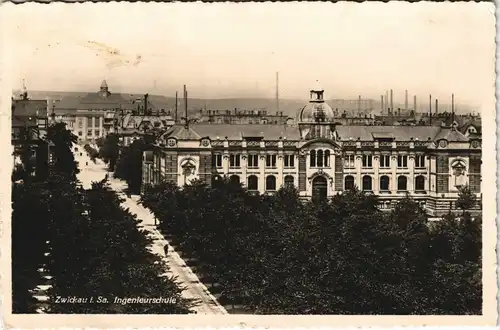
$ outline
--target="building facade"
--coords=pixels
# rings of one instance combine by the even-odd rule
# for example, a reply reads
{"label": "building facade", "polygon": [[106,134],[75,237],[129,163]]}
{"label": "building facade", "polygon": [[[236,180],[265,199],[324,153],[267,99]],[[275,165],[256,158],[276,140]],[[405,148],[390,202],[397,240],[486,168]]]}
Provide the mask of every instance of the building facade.
{"label": "building facade", "polygon": [[144,155],[143,170],[143,184],[153,184],[163,181],[173,182],[182,187],[197,178],[211,184],[224,177],[244,185],[248,190],[263,193],[272,193],[284,185],[295,185],[303,198],[327,198],[355,187],[379,196],[380,208],[389,209],[399,200],[408,194],[423,205],[431,215],[440,215],[454,209],[459,187],[468,184],[473,192],[481,199],[481,137],[476,135],[467,137],[453,125],[449,127],[425,126],[349,126],[340,124],[333,110],[324,100],[322,89],[318,88],[310,91],[310,102],[299,111],[297,125],[242,125],[210,124],[176,125],[160,137]]}
{"label": "building facade", "polygon": [[28,98],[28,93],[25,87],[19,98],[12,99],[11,142],[13,149],[13,160],[14,168],[22,164],[20,155],[24,150],[28,149],[33,172],[29,174],[33,175],[32,176],[42,180],[47,177],[50,160],[50,144],[47,138],[48,127],[47,104],[47,100],[33,100]]}

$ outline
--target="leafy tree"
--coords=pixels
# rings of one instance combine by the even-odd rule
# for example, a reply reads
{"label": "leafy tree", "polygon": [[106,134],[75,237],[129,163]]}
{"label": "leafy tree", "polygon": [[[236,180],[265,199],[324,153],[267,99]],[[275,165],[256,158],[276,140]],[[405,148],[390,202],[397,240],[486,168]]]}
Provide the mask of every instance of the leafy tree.
{"label": "leafy tree", "polygon": [[102,143],[102,146],[99,151],[101,157],[108,165],[110,171],[114,171],[120,153],[119,146],[119,138],[117,134],[113,133],[107,135]]}
{"label": "leafy tree", "polygon": [[136,194],[140,193],[142,182],[142,163],[143,153],[145,149],[146,143],[142,140],[136,140],[129,146],[123,148],[117,163],[115,170],[115,176],[118,178],[124,179],[128,185],[129,191]]}
{"label": "leafy tree", "polygon": [[[239,304],[255,313],[270,314],[447,314],[474,313],[480,309],[480,234],[480,223],[466,218],[456,224],[443,222],[438,229],[431,226],[424,210],[408,196],[402,199],[390,213],[379,210],[377,198],[356,189],[334,196],[331,200],[317,203],[300,201],[297,190],[291,187],[282,188],[273,195],[254,195],[225,179],[211,187],[201,182],[195,182],[181,189],[170,183],[147,187],[140,201],[152,210],[159,220],[161,230],[186,257],[195,261],[194,265],[201,278],[221,285],[212,289],[220,292],[222,303]],[[466,285],[471,285],[473,295],[459,304],[451,305],[450,300],[464,298]],[[459,283],[451,283],[454,272],[465,278]]]}
{"label": "leafy tree", "polygon": [[68,176],[72,180],[76,180],[76,176],[79,172],[78,166],[71,149],[73,144],[77,143],[77,137],[68,130],[66,128],[64,123],[56,123],[48,127],[47,137],[53,144],[52,150],[54,161],[54,172],[63,173]]}
{"label": "leafy tree", "polygon": [[[70,194],[58,194],[57,203],[53,205],[55,213],[61,214],[67,208],[66,204],[72,203],[81,210],[71,216],[53,218],[52,228],[57,234],[52,238],[54,254],[51,269],[55,282],[51,297],[58,296],[105,297],[107,302],[99,304],[90,301],[73,305],[53,305],[51,311],[55,313],[158,313],[179,314],[188,313],[194,302],[181,297],[182,289],[177,286],[174,277],[160,277],[166,267],[157,256],[151,254],[146,248],[152,242],[136,226],[137,219],[121,207],[121,201],[116,194],[108,188],[104,180],[93,184],[91,190],[72,189]],[[176,301],[172,304],[118,304],[113,301],[115,297],[171,298]]]}
{"label": "leafy tree", "polygon": [[468,185],[463,186],[459,187],[459,196],[457,201],[456,202],[456,206],[460,209],[461,209],[464,215],[466,211],[470,210],[475,206],[477,202],[476,195],[473,193]]}

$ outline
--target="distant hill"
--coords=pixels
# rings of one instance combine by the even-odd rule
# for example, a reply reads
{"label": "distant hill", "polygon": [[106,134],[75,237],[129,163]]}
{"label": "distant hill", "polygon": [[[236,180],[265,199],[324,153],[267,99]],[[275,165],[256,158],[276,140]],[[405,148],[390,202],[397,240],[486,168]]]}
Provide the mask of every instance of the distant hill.
{"label": "distant hill", "polygon": [[[249,110],[267,110],[270,115],[276,113],[276,103],[275,99],[269,98],[237,98],[215,99],[210,99],[188,98],[188,113],[191,115],[199,113],[201,109],[214,110],[234,110],[235,108]],[[90,92],[65,92],[43,91],[29,91],[29,97],[32,99],[44,99],[59,100],[63,98],[83,97]],[[288,116],[295,117],[297,113],[308,101],[304,100],[281,99],[279,103],[279,110]],[[149,100],[156,108],[170,110],[175,108],[175,97],[168,97],[160,95],[149,95]],[[356,101],[339,105],[335,100],[327,101],[333,109],[338,108],[341,110],[346,110],[356,112],[357,108]],[[380,101],[370,100],[371,113],[380,114],[381,108]],[[466,113],[475,109],[465,105],[456,104],[457,113]],[[144,94],[138,94],[120,93],[124,98],[132,100],[133,99],[142,98]],[[445,104],[440,104],[439,112],[443,112],[451,109],[451,105]],[[418,112],[428,112],[428,105],[419,104],[418,108]],[[178,112],[182,113],[184,106],[182,98],[179,97]],[[399,108],[404,108],[404,104],[398,104],[394,104],[395,109]],[[15,91],[13,95],[19,95],[19,91]],[[411,103],[408,107],[412,107]]]}

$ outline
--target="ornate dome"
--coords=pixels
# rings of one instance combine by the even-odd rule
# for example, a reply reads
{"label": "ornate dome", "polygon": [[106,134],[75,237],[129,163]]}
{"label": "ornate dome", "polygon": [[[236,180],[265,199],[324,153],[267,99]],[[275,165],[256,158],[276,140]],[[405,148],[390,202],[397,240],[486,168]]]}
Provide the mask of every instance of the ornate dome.
{"label": "ornate dome", "polygon": [[330,122],[334,121],[335,115],[332,109],[327,103],[323,102],[310,102],[300,111],[298,121],[300,123],[307,123],[326,122]]}

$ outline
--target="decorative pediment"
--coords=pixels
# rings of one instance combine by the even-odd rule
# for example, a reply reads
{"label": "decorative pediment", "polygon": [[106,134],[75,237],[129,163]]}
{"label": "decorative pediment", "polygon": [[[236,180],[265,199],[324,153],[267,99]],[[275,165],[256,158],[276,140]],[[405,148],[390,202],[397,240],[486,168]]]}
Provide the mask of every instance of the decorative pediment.
{"label": "decorative pediment", "polygon": [[322,170],[323,169],[317,169],[319,170],[315,172],[310,176],[308,178],[309,183],[311,183],[316,177],[320,176],[325,177],[328,181],[329,179],[330,184],[334,183],[333,182],[333,177],[332,177],[327,173]]}

